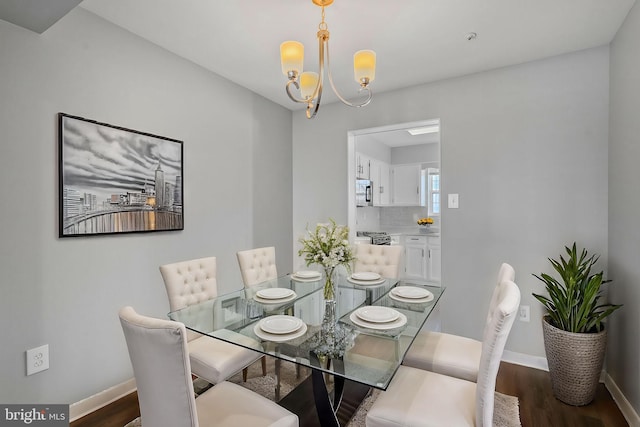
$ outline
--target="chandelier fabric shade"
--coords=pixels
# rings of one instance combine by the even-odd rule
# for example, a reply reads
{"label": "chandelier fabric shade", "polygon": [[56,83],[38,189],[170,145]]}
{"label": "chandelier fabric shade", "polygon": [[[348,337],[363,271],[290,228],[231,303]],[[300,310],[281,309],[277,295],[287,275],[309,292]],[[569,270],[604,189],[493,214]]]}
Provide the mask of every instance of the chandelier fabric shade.
{"label": "chandelier fabric shade", "polygon": [[[360,50],[354,54],[354,78],[360,86],[359,92],[364,93],[365,99],[358,103],[350,102],[341,95],[335,86],[332,78],[329,53],[329,33],[325,18],[325,7],[333,3],[333,0],[312,0],[312,2],[322,8],[322,18],[317,35],[319,46],[319,72],[303,72],[304,54],[304,45],[296,41],[286,41],[281,44],[280,48],[282,72],[287,76],[286,93],[292,101],[307,104],[306,116],[310,119],[315,117],[320,106],[323,88],[326,61],[326,72],[330,84],[334,92],[341,102],[351,107],[363,107],[370,103],[372,95],[369,85],[375,78],[376,56],[375,52],[371,50]],[[296,97],[292,91],[292,86],[300,92],[300,97]]]}

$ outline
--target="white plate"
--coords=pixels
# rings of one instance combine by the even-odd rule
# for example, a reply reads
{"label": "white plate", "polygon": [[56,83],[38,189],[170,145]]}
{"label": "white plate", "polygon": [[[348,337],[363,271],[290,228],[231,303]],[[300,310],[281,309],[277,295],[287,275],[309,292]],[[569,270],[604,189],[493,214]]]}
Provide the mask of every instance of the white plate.
{"label": "white plate", "polygon": [[262,330],[258,322],[254,327],[254,332],[257,337],[261,339],[266,341],[277,342],[282,342],[290,340],[301,337],[306,333],[307,329],[307,325],[303,322],[301,327],[297,330],[290,334],[271,334]]}
{"label": "white plate", "polygon": [[298,330],[302,326],[303,322],[298,318],[286,315],[274,315],[263,319],[259,323],[261,329],[266,332],[272,334],[290,334]]}
{"label": "white plate", "polygon": [[302,270],[304,271],[299,271],[292,274],[299,278],[305,279],[309,279],[316,278],[321,276],[321,273],[317,271],[309,270]]}
{"label": "white plate", "polygon": [[354,284],[362,286],[379,285],[385,283],[386,279],[385,278],[381,278],[378,280],[362,280],[352,279],[354,278],[348,276],[347,281]]}
{"label": "white plate", "polygon": [[299,282],[316,282],[320,280],[322,276],[320,275],[316,277],[310,278],[306,278],[300,277],[295,274],[292,274],[291,276],[292,280]]}
{"label": "white plate", "polygon": [[433,294],[429,291],[425,289],[419,287],[411,286],[397,286],[390,291],[393,295],[408,299],[422,299],[426,298],[430,296],[433,297]]}
{"label": "white plate", "polygon": [[394,321],[385,323],[378,323],[368,322],[361,319],[355,313],[351,313],[350,318],[351,322],[358,326],[365,328],[376,330],[389,330],[399,328],[403,326],[407,323],[407,318],[404,314],[400,313],[398,318]]}
{"label": "white plate", "polygon": [[392,293],[389,293],[389,297],[392,299],[400,302],[417,304],[420,303],[424,303],[432,301],[434,298],[433,294],[425,298],[420,299],[412,298],[404,298],[396,295]]}
{"label": "white plate", "polygon": [[357,273],[353,273],[350,277],[356,280],[367,281],[377,280],[381,279],[381,278],[380,274],[373,272],[359,272]]}
{"label": "white plate", "polygon": [[256,296],[263,299],[281,299],[286,298],[292,295],[294,291],[290,289],[286,288],[267,288],[265,289],[261,289],[256,292]]}
{"label": "white plate", "polygon": [[391,308],[378,306],[367,306],[356,310],[355,314],[361,319],[368,322],[379,323],[386,323],[394,321],[398,319],[401,313]]}
{"label": "white plate", "polygon": [[280,299],[269,299],[261,298],[256,295],[254,295],[253,299],[258,302],[262,304],[267,305],[271,304],[272,305],[281,304],[295,300],[297,297],[297,295],[294,291],[293,294],[288,297],[287,297]]}

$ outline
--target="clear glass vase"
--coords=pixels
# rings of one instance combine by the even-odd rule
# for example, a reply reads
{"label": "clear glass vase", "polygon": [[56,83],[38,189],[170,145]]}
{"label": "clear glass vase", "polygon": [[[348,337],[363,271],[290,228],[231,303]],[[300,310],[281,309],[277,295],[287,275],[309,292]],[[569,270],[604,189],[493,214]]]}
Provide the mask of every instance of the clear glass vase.
{"label": "clear glass vase", "polygon": [[335,300],[335,276],[334,278],[335,267],[327,267],[324,269],[325,273],[324,298],[326,300]]}
{"label": "clear glass vase", "polygon": [[325,308],[321,328],[321,343],[326,346],[325,350],[332,352],[335,348],[336,326],[337,319],[336,312],[336,299],[325,299]]}
{"label": "clear glass vase", "polygon": [[324,314],[321,327],[321,342],[330,349],[334,347],[335,329],[337,320],[336,315],[335,285],[334,274],[334,267],[325,267],[325,281],[323,294],[325,303]]}

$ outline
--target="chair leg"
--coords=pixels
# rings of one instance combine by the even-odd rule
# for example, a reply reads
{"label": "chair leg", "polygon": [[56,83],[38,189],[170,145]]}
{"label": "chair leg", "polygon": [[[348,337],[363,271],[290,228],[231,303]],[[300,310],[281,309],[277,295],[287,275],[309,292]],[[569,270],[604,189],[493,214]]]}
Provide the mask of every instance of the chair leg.
{"label": "chair leg", "polygon": [[275,358],[275,374],[276,378],[275,393],[275,400],[277,403],[280,399],[281,380],[280,376],[281,372],[281,361],[279,358]]}
{"label": "chair leg", "polygon": [[267,356],[263,356],[261,360],[262,368],[263,377],[264,376],[268,375],[267,374],[266,357]]}
{"label": "chair leg", "polygon": [[247,381],[248,371],[248,367],[244,368],[242,372],[243,382],[245,382]]}

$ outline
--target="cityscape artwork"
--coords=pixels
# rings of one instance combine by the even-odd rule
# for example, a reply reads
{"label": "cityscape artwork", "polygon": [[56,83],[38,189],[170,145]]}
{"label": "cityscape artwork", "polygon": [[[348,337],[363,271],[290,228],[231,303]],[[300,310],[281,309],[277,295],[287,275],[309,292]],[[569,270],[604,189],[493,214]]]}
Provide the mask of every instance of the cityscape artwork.
{"label": "cityscape artwork", "polygon": [[177,140],[119,127],[59,112],[59,237],[69,237],[121,233],[184,230],[183,213],[183,142]]}

